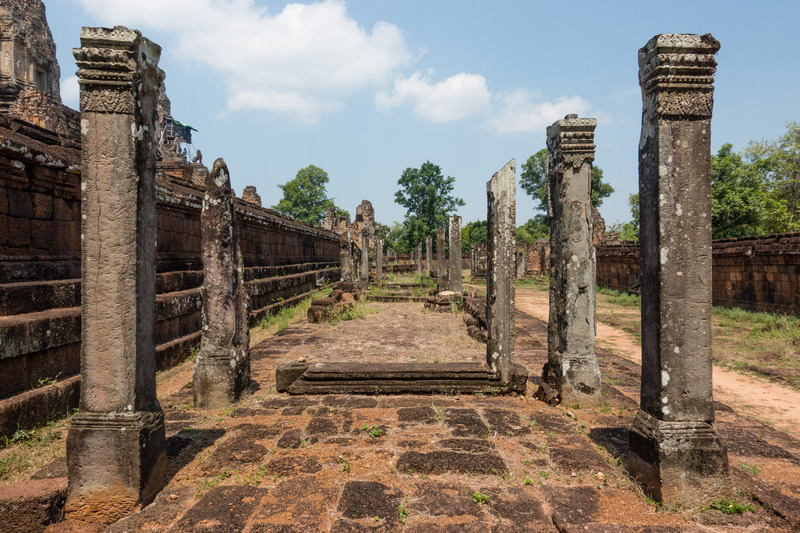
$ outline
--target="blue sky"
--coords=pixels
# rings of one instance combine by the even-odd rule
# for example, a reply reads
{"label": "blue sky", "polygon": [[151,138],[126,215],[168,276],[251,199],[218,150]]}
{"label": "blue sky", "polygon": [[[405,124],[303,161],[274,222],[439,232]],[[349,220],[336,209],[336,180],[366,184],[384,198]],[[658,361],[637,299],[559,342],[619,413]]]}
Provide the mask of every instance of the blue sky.
{"label": "blue sky", "polygon": [[[352,214],[362,199],[372,200],[378,221],[387,224],[404,219],[404,210],[393,202],[402,170],[430,160],[455,179],[455,194],[467,202],[460,212],[465,222],[486,218],[486,181],[508,161],[516,157],[518,174],[525,159],[545,146],[545,127],[569,112],[598,119],[596,163],[617,191],[599,208],[608,224],[629,219],[628,195],[638,189],[637,153],[641,119],[637,50],[658,33],[710,33],[721,42],[712,125],[712,151],[729,141],[739,151],[750,141],[782,135],[787,121],[800,119],[800,39],[795,28],[800,17],[800,1],[576,1],[571,2],[438,0],[371,0],[292,3],[252,0],[44,0],[62,72],[62,95],[66,104],[77,108],[76,68],[70,49],[79,46],[80,26],[126,26],[136,28],[163,48],[161,60],[174,117],[197,128],[193,141],[209,166],[217,156],[226,159],[238,195],[246,185],[256,185],[265,207],[277,203],[281,195],[277,185],[292,179],[299,169],[314,163],[329,173],[328,195]],[[536,214],[533,201],[518,188],[517,225]]]}

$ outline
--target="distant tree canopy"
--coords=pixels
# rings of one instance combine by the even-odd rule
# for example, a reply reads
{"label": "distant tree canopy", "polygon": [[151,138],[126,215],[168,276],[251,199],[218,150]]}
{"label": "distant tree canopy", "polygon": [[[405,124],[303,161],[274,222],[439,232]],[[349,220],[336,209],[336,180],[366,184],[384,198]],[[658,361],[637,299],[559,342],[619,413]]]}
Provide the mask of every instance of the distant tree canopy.
{"label": "distant tree canopy", "polygon": [[402,253],[408,253],[428,236],[435,237],[435,232],[438,227],[447,227],[448,217],[458,207],[465,205],[463,200],[452,195],[455,178],[450,176],[444,177],[439,166],[427,161],[418,168],[406,168],[398,181],[400,188],[395,194],[395,202],[406,209],[406,215],[399,232],[394,235],[394,227],[390,233],[394,236],[395,250]]}
{"label": "distant tree canopy", "polygon": [[[522,172],[520,176],[520,186],[535,202],[535,208],[544,213],[535,215],[523,225],[518,227],[516,233],[517,240],[523,242],[534,242],[541,238],[550,238],[550,220],[547,214],[548,209],[546,163],[548,156],[548,150],[544,148],[532,155],[522,166]],[[593,165],[593,175],[591,197],[592,204],[596,207],[602,205],[604,199],[614,193],[614,188],[603,180],[603,169]]]}
{"label": "distant tree canopy", "polygon": [[548,216],[544,214],[536,214],[533,218],[529,219],[526,223],[516,228],[516,240],[520,242],[532,243],[542,238],[549,239],[550,235],[550,221]]}
{"label": "distant tree canopy", "polygon": [[627,222],[614,224],[609,228],[613,231],[617,232],[621,240],[624,241],[638,243],[639,239],[640,210],[639,205],[639,193],[638,192],[629,195],[628,201],[632,217],[632,220]]}
{"label": "distant tree canopy", "polygon": [[[520,176],[520,187],[537,202],[536,209],[547,213],[547,186],[546,163],[549,151],[545,148],[532,155],[522,166],[522,172]],[[592,204],[596,207],[602,206],[603,200],[614,192],[614,188],[603,180],[603,171],[597,166],[593,166],[593,174],[591,198]]]}
{"label": "distant tree canopy", "polygon": [[[716,239],[796,231],[800,231],[800,122],[787,122],[787,131],[776,139],[749,143],[743,152],[737,154],[730,143],[723,144],[711,158],[712,192],[712,237]],[[638,193],[630,196],[630,203],[633,220],[612,226],[612,230],[617,231],[623,240],[638,241],[639,219]]]}
{"label": "distant tree canopy", "polygon": [[[327,197],[326,185],[329,181],[327,172],[314,165],[310,165],[298,171],[295,178],[282,185],[277,185],[283,192],[283,197],[273,209],[283,214],[290,215],[296,220],[318,225],[323,219],[329,207],[334,206],[333,199]],[[346,210],[337,208],[337,215],[345,215],[349,221],[350,215]]]}
{"label": "distant tree canopy", "polygon": [[468,253],[471,249],[471,244],[481,242],[486,242],[488,238],[487,230],[488,230],[487,220],[479,221],[470,222],[463,226],[461,231],[462,237],[462,253]]}

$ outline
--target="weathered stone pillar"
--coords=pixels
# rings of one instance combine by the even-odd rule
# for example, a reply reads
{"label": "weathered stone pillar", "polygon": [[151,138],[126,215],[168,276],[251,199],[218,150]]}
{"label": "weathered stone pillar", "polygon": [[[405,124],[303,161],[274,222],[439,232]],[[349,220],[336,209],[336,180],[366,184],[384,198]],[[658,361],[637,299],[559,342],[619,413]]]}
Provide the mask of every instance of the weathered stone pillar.
{"label": "weathered stone pillar", "polygon": [[149,503],[164,485],[166,457],[163,413],[156,397],[155,316],[155,283],[156,201],[154,180],[158,128],[156,104],[163,73],[157,66],[161,48],[143,37],[139,31],[118,28],[82,28],[81,48],[73,50],[79,69],[82,147],[82,294],[81,395],[79,413],[73,418],[67,440],[69,491],[65,509],[69,519],[111,523]]}
{"label": "weathered stone pillar", "polygon": [[521,245],[521,247],[516,250],[516,273],[517,279],[524,279],[527,268],[527,248],[525,245]]}
{"label": "weathered stone pillar", "polygon": [[445,233],[446,231],[444,227],[441,227],[436,229],[437,241],[437,288],[439,292],[446,290],[448,286],[447,279],[447,275],[445,247]]}
{"label": "weathered stone pillar", "polygon": [[370,250],[369,233],[366,227],[362,231],[361,242],[362,246],[361,255],[361,269],[358,284],[360,290],[367,290],[369,283],[369,272],[370,260],[369,256]]}
{"label": "weathered stone pillar", "polygon": [[430,277],[432,274],[432,246],[433,240],[431,236],[426,236],[426,242],[425,246],[426,250],[426,264],[425,271],[427,276]]}
{"label": "weathered stone pillar", "polygon": [[[516,187],[516,160],[512,159],[487,182],[487,217],[488,253],[486,281],[487,289],[487,363],[494,373],[500,376],[501,381],[507,383],[511,381],[514,369],[515,324],[515,294],[516,272],[515,261],[516,203],[515,199]],[[453,227],[451,218],[451,233]]]}
{"label": "weathered stone pillar", "polygon": [[206,187],[201,214],[202,248],[204,281],[201,289],[203,326],[200,350],[195,363],[193,385],[194,406],[198,408],[213,408],[224,407],[236,402],[249,384],[250,374],[248,307],[249,298],[244,285],[244,266],[240,246],[229,173],[222,158],[215,160],[212,170],[206,180]]}
{"label": "weathered stone pillar", "polygon": [[568,115],[547,128],[547,145],[549,151],[547,173],[551,222],[551,271],[548,334],[548,362],[545,367],[544,377],[559,393],[563,404],[597,405],[602,403],[600,372],[594,349],[595,338],[596,270],[595,250],[592,244],[591,217],[591,201],[592,163],[595,151],[594,138],[596,119],[580,118],[575,115]]}
{"label": "weathered stone pillar", "polygon": [[665,34],[654,37],[639,52],[639,75],[644,105],[639,153],[642,284],[642,366],[641,405],[630,434],[630,470],[650,496],[665,503],[697,507],[729,493],[727,450],[713,425],[711,338],[712,287],[710,125],[713,103],[713,77],[719,43],[711,35]]}
{"label": "weathered stone pillar", "polygon": [[417,274],[421,276],[423,272],[422,261],[422,243],[418,243],[418,244],[414,250],[414,259],[416,267]]}
{"label": "weathered stone pillar", "polygon": [[353,263],[350,240],[350,231],[348,230],[340,234],[340,257],[341,279],[343,281],[352,281],[353,277]]}
{"label": "weathered stone pillar", "polygon": [[382,282],[383,270],[383,239],[376,239],[376,282],[379,286]]}
{"label": "weathered stone pillar", "polygon": [[451,215],[449,218],[449,228],[450,232],[449,241],[449,272],[448,276],[449,284],[449,290],[461,293],[462,289],[462,261],[461,238],[461,217],[457,215]]}

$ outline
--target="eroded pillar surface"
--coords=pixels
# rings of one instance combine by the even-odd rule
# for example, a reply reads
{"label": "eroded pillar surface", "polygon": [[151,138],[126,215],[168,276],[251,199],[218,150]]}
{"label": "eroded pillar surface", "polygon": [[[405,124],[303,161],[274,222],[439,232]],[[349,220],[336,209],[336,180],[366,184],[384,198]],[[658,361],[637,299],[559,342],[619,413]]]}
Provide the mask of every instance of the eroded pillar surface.
{"label": "eroded pillar surface", "polygon": [[591,229],[591,199],[592,163],[595,154],[594,135],[597,120],[569,115],[564,119],[557,121],[547,129],[548,160],[547,171],[551,227],[551,270],[548,333],[548,361],[544,372],[546,380],[559,392],[562,404],[596,405],[602,403],[600,371],[594,349],[595,344],[596,262]]}
{"label": "eroded pillar surface", "polygon": [[721,45],[710,35],[665,34],[654,37],[639,52],[639,75],[643,98],[642,130],[639,148],[640,230],[642,281],[642,354],[641,405],[630,434],[630,470],[650,496],[665,503],[696,507],[729,494],[727,451],[714,426],[711,347],[712,276],[710,126],[713,104],[713,75],[716,69],[715,55]]}
{"label": "eroded pillar surface", "polygon": [[418,243],[418,244],[414,250],[414,259],[416,267],[417,274],[421,276],[423,271],[422,268],[422,243]]}
{"label": "eroded pillar surface", "polygon": [[244,266],[239,241],[229,172],[222,158],[216,160],[205,182],[206,187],[201,214],[202,248],[204,282],[201,290],[203,324],[200,350],[195,363],[193,385],[194,406],[198,408],[219,408],[235,403],[249,384],[250,372],[248,310],[248,298],[244,283]]}
{"label": "eroded pillar surface", "polygon": [[446,230],[443,226],[436,229],[437,243],[437,288],[440,292],[446,290],[448,286],[447,279],[446,257],[445,250],[445,234]]}
{"label": "eroded pillar surface", "polygon": [[426,254],[426,262],[425,271],[426,275],[430,277],[432,274],[432,246],[433,240],[431,236],[427,236],[425,244]]}
{"label": "eroded pillar surface", "polygon": [[383,239],[376,239],[376,283],[381,285],[383,274]]}
{"label": "eroded pillar surface", "polygon": [[511,381],[514,369],[515,319],[515,294],[516,272],[515,258],[516,206],[515,198],[516,186],[516,160],[514,158],[495,174],[487,184],[487,248],[488,252],[487,269],[487,365],[506,383]]}
{"label": "eroded pillar surface", "polygon": [[369,257],[370,250],[369,233],[365,227],[362,231],[361,241],[362,245],[361,256],[361,265],[358,286],[361,290],[366,290],[368,287],[370,258]]}
{"label": "eroded pillar surface", "polygon": [[81,48],[73,50],[79,69],[82,151],[82,256],[82,323],[80,412],[73,418],[67,440],[67,457],[69,484],[66,512],[69,519],[111,523],[149,503],[164,485],[166,464],[164,418],[156,394],[155,319],[155,283],[156,201],[154,180],[158,129],[156,103],[163,72],[157,67],[161,48],[143,37],[139,31],[117,28],[82,28]]}
{"label": "eroded pillar surface", "polygon": [[449,271],[448,276],[449,286],[449,290],[461,293],[462,289],[462,262],[461,239],[461,216],[452,214],[449,218]]}
{"label": "eroded pillar surface", "polygon": [[348,230],[340,234],[340,255],[341,277],[341,281],[352,281],[354,275],[353,270],[353,262],[351,246],[350,231]]}

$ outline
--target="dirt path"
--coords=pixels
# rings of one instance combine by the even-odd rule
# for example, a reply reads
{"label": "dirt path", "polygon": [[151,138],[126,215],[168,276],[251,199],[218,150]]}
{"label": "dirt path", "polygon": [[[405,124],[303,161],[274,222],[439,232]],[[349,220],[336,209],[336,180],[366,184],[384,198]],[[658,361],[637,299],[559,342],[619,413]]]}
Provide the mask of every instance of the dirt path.
{"label": "dirt path", "polygon": [[[754,418],[770,425],[800,440],[800,393],[786,387],[715,366],[713,370],[713,379],[715,399],[730,406],[743,416]],[[641,365],[641,348],[631,334],[598,321],[597,328],[596,343],[600,346]],[[516,291],[516,308],[544,321],[548,321],[549,303],[548,293],[540,290],[523,288]]]}

